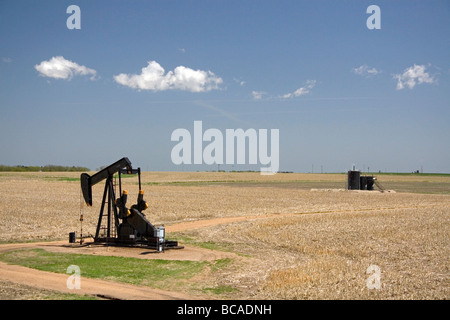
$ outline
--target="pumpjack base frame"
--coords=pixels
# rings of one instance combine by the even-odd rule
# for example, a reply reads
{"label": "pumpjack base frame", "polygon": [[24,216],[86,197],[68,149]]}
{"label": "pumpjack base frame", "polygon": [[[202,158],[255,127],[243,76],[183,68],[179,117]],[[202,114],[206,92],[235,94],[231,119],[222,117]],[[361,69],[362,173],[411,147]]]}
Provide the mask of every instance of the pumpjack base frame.
{"label": "pumpjack base frame", "polygon": [[[93,244],[112,246],[125,247],[134,247],[151,249],[158,250],[158,246],[157,242],[139,241],[135,241],[131,240],[127,241],[118,239],[113,237],[105,237],[103,238],[99,238],[94,240]],[[184,246],[178,245],[178,241],[169,240],[165,240],[162,244],[162,250],[177,249],[184,249]]]}

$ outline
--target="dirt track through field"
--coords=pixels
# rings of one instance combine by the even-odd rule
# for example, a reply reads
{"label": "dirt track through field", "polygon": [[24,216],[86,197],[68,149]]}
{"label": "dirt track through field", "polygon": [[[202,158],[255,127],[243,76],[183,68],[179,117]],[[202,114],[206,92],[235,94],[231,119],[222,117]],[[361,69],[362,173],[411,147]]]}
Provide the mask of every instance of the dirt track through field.
{"label": "dirt track through field", "polygon": [[[178,292],[173,292],[141,286],[132,285],[109,281],[85,278],[81,278],[81,289],[68,289],[67,284],[68,274],[60,274],[42,271],[15,265],[9,265],[0,261],[0,280],[4,280],[34,287],[68,293],[74,293],[84,295],[90,295],[115,299],[125,299],[140,300],[144,299],[155,300],[186,299],[201,299],[201,297],[194,297]],[[171,232],[177,232],[242,221],[246,221],[258,219],[267,219],[279,217],[289,217],[305,213],[287,213],[285,214],[277,214],[225,217],[174,224],[166,227],[166,231]],[[186,249],[180,250],[174,250],[163,257],[157,256],[152,257],[167,259],[213,260],[222,258],[229,254],[207,249],[186,247]],[[51,250],[57,248],[62,248],[67,245],[67,241],[9,244],[0,245],[0,252],[25,248],[45,248]],[[405,207],[398,208],[366,209],[353,210],[358,212],[369,211],[379,211],[405,209]],[[130,254],[121,254],[121,250],[112,250],[103,254],[130,256]],[[327,211],[325,212],[308,212],[308,214],[339,213],[345,211]],[[425,205],[422,207],[429,207],[434,205]],[[121,248],[125,251],[131,248]],[[419,206],[410,207],[411,210]],[[95,254],[101,254],[98,250]],[[145,255],[151,257],[151,255]]]}

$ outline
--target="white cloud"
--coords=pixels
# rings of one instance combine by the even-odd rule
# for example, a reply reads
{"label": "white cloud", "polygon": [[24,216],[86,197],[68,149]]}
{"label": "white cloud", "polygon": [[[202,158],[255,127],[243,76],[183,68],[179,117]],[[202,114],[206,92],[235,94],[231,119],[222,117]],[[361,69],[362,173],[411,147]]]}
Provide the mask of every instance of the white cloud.
{"label": "white cloud", "polygon": [[307,80],[306,84],[304,87],[300,87],[300,88],[291,93],[288,93],[281,96],[282,98],[286,99],[290,98],[297,97],[308,94],[312,88],[316,85],[316,80]]}
{"label": "white cloud", "polygon": [[402,90],[406,86],[410,89],[414,88],[416,84],[429,83],[435,83],[435,79],[426,72],[425,71],[426,67],[423,65],[415,65],[404,70],[403,74],[395,74],[393,78],[398,80],[397,85],[397,90]]}
{"label": "white cloud", "polygon": [[235,82],[241,86],[244,86],[246,83],[247,82],[237,78],[233,78],[234,82]]}
{"label": "white cloud", "polygon": [[172,71],[166,73],[163,67],[155,61],[150,61],[146,67],[142,68],[141,74],[124,74],[124,73],[114,76],[114,80],[118,83],[135,89],[146,90],[161,91],[174,89],[195,92],[200,92],[209,91],[213,89],[218,89],[218,86],[223,82],[222,79],[210,71],[195,70],[182,66],[178,66]]}
{"label": "white cloud", "polygon": [[39,65],[35,65],[35,69],[43,76],[58,79],[62,79],[69,80],[75,75],[91,75],[91,80],[94,80],[96,75],[96,71],[66,59],[61,56],[56,56],[47,61],[42,61]]}
{"label": "white cloud", "polygon": [[257,100],[261,100],[263,96],[264,94],[265,96],[266,92],[260,91],[252,91],[252,93],[253,99]]}
{"label": "white cloud", "polygon": [[2,62],[7,63],[11,63],[13,60],[11,58],[7,57],[2,57]]}
{"label": "white cloud", "polygon": [[370,67],[367,65],[365,64],[353,69],[352,68],[352,72],[358,75],[367,76],[373,76],[378,74],[382,72],[381,71],[376,69],[377,68]]}

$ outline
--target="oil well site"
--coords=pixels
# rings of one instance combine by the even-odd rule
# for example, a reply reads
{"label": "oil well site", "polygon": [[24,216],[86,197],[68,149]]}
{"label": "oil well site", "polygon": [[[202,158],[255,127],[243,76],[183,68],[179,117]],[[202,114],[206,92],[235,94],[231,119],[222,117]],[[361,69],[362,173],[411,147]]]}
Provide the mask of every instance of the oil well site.
{"label": "oil well site", "polygon": [[[0,278],[2,299],[79,299],[83,298],[146,299],[447,299],[449,295],[449,249],[450,175],[424,174],[365,174],[355,170],[339,174],[280,173],[268,176],[253,172],[143,172],[133,167],[126,157],[99,171],[86,173],[68,172],[3,172],[0,176],[0,230]],[[68,281],[73,274],[68,266],[78,266],[81,285],[77,290]]]}

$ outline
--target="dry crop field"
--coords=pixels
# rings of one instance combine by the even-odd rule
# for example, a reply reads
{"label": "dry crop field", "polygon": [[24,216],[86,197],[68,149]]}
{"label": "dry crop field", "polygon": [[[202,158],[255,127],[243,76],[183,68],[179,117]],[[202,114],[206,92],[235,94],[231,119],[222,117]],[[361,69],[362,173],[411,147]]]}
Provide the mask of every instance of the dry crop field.
{"label": "dry crop field", "polygon": [[[174,238],[191,246],[213,244],[214,250],[235,254],[233,261],[214,273],[206,273],[196,277],[193,282],[201,280],[212,287],[229,289],[212,298],[230,299],[449,299],[449,287],[450,175],[378,175],[378,179],[385,188],[396,192],[358,191],[346,191],[346,174],[314,174],[282,173],[266,177],[257,173],[199,172],[143,172],[142,179],[145,198],[151,207],[145,211],[148,220],[157,225],[165,224],[169,238]],[[0,243],[68,239],[68,233],[80,229],[79,214],[84,214],[83,230],[94,234],[103,191],[102,183],[93,187],[94,205],[88,209],[81,200],[79,173],[40,173],[0,173]],[[131,202],[138,194],[137,178],[127,176],[123,180],[124,188],[128,190]],[[366,273],[369,266],[376,266],[379,287],[372,287],[373,273]],[[13,293],[14,284],[0,281],[0,287],[8,287]]]}

